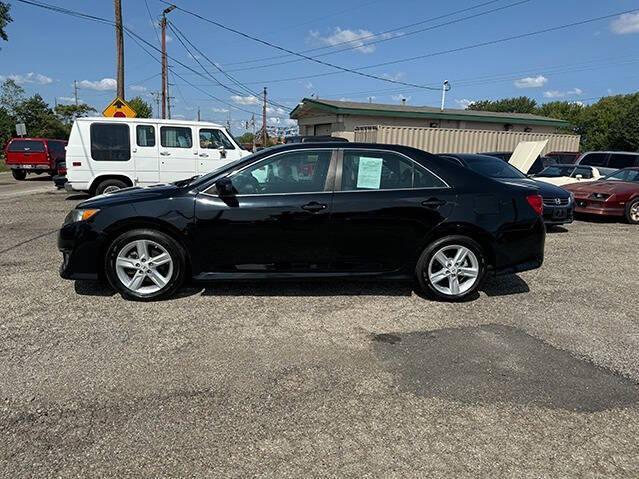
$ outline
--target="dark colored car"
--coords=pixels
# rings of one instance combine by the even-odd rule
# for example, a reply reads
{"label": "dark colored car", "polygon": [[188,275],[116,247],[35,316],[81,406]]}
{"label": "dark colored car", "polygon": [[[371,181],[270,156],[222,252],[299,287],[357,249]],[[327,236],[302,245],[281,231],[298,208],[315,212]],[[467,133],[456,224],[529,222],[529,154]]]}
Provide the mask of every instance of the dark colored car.
{"label": "dark colored car", "polygon": [[67,142],[62,140],[49,139],[43,138],[13,138],[7,144],[5,150],[5,165],[11,169],[13,176],[16,180],[24,180],[29,172],[38,174],[46,173],[52,176],[57,175],[57,163],[61,160],[65,160]]}
{"label": "dark colored car", "polygon": [[197,281],[229,279],[340,277],[414,278],[419,289],[432,297],[445,300],[461,300],[476,291],[486,273],[511,273],[540,267],[543,261],[545,230],[541,216],[542,198],[533,186],[496,181],[420,150],[397,145],[307,143],[280,146],[256,153],[198,178],[145,188],[133,187],[86,200],[69,213],[59,234],[58,246],[63,254],[61,277],[69,279],[93,279],[104,276],[125,298],[148,300],[171,295],[187,277]]}
{"label": "dark colored car", "polygon": [[[530,167],[527,173],[532,175],[536,174],[540,172],[545,168],[552,165],[558,164],[559,162],[557,159],[546,156],[539,156],[533,163]],[[513,152],[489,152],[485,153],[479,153],[479,155],[486,156],[491,156],[500,159],[504,161],[509,162],[512,156]]]}
{"label": "dark colored car", "polygon": [[348,142],[348,140],[343,138],[326,135],[322,136],[310,136],[294,135],[296,136],[285,137],[285,144],[296,143],[301,143],[324,142]]}
{"label": "dark colored car", "polygon": [[491,156],[474,154],[446,154],[442,157],[456,161],[479,174],[483,175],[504,183],[525,185],[537,188],[543,198],[543,214],[544,222],[548,225],[561,225],[573,222],[574,204],[571,194],[562,188],[542,181],[537,181],[526,176],[510,164]]}
{"label": "dark colored car", "polygon": [[512,156],[513,152],[482,152],[477,154],[482,155],[491,156],[502,159],[504,161],[508,162]]}
{"label": "dark colored car", "polygon": [[582,153],[576,152],[553,151],[546,154],[545,157],[550,158],[556,160],[557,164],[574,164],[581,155]]}
{"label": "dark colored car", "polygon": [[574,194],[576,206],[574,210],[578,213],[623,217],[631,224],[639,224],[639,168],[626,168],[615,172],[597,181],[566,185],[566,189]]}

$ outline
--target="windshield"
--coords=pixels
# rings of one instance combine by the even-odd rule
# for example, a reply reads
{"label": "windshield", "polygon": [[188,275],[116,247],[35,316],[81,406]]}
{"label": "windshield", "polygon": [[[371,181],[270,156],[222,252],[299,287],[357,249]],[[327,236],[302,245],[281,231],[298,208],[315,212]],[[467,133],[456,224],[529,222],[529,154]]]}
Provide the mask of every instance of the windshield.
{"label": "windshield", "polygon": [[629,169],[625,169],[623,170],[619,170],[609,175],[604,178],[605,180],[616,181],[635,182],[639,182],[639,170]]}
{"label": "windshield", "polygon": [[502,178],[506,179],[521,178],[526,178],[526,176],[514,167],[503,160],[489,156],[473,155],[475,156],[467,156],[463,158],[469,168],[479,174],[493,178]]}
{"label": "windshield", "polygon": [[573,171],[575,167],[573,166],[567,166],[563,167],[559,166],[550,166],[545,168],[535,176],[540,177],[559,177],[570,176]]}

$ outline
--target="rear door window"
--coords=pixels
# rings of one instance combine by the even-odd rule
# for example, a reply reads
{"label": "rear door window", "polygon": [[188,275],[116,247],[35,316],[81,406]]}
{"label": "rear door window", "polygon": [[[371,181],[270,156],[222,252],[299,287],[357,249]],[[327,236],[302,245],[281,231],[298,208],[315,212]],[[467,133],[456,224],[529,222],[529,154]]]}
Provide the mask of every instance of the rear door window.
{"label": "rear door window", "polygon": [[598,166],[605,167],[607,162],[608,157],[608,153],[588,153],[581,159],[580,164],[588,166]]}
{"label": "rear door window", "polygon": [[45,152],[45,146],[43,141],[31,140],[15,140],[10,143],[8,150],[10,152],[32,153],[36,152],[37,153]]}
{"label": "rear door window", "polygon": [[125,124],[107,124],[95,123],[90,126],[91,144],[91,155],[93,160],[98,161],[127,161],[131,158],[130,139],[129,126]]}
{"label": "rear door window", "polygon": [[192,135],[191,128],[187,127],[169,127],[161,126],[161,146],[167,148],[192,148]]}
{"label": "rear door window", "polygon": [[612,168],[621,169],[634,166],[636,165],[636,161],[639,156],[635,155],[625,154],[616,154],[612,153],[610,157],[608,167]]}

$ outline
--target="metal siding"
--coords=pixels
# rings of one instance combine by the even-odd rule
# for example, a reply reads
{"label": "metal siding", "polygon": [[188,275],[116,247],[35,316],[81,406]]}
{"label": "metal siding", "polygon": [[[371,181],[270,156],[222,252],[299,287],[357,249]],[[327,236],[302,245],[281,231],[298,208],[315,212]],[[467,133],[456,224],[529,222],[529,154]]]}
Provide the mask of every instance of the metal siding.
{"label": "metal siding", "polygon": [[377,125],[379,126],[360,126],[355,128],[355,142],[394,144],[409,146],[433,153],[474,153],[490,151],[513,151],[520,141],[533,141],[548,140],[548,144],[542,154],[554,151],[579,152],[580,137],[579,135],[502,131],[451,129],[390,126]]}

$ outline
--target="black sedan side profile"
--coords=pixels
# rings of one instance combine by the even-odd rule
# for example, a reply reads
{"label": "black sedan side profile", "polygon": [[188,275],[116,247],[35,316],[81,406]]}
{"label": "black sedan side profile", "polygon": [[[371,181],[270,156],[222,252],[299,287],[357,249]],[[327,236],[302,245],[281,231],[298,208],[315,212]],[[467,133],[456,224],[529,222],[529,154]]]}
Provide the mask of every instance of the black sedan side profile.
{"label": "black sedan side profile", "polygon": [[96,197],[82,203],[69,213],[60,231],[58,245],[64,257],[59,274],[66,279],[105,279],[127,299],[150,300],[171,296],[187,278],[196,281],[269,278],[351,277],[414,278],[418,289],[434,299],[459,301],[476,292],[485,275],[516,272],[540,267],[543,261],[545,230],[541,217],[542,199],[536,190],[528,186],[498,182],[426,152],[403,146],[349,143],[302,143],[266,149],[200,177],[146,188],[134,187]]}
{"label": "black sedan side profile", "polygon": [[443,157],[456,162],[480,174],[505,183],[527,185],[538,189],[543,199],[543,218],[546,225],[554,226],[572,223],[574,219],[574,196],[568,191],[558,186],[530,178],[511,165],[496,157],[479,154],[444,154]]}

